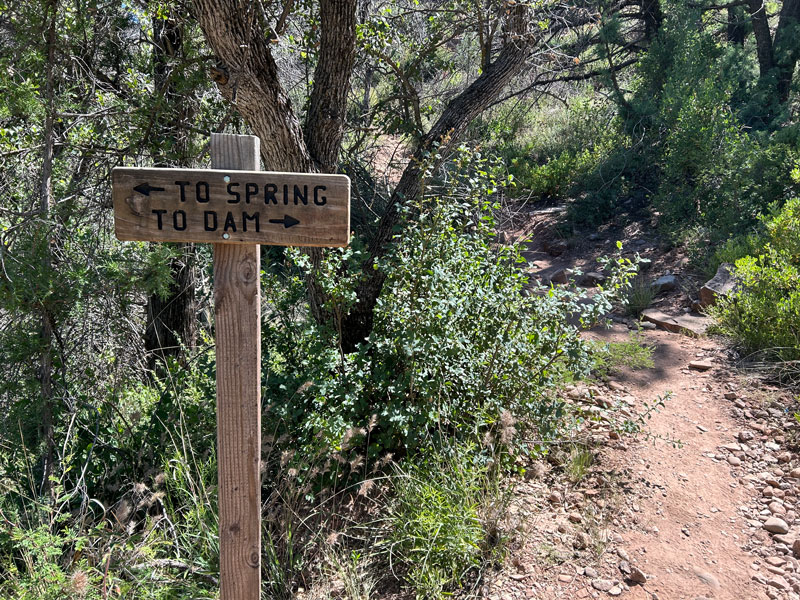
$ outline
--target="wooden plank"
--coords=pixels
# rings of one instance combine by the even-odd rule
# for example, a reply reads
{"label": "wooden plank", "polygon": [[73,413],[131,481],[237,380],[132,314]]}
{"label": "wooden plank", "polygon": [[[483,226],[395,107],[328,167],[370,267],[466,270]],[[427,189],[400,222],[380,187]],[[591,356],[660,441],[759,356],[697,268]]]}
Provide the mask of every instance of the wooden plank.
{"label": "wooden plank", "polygon": [[116,235],[121,240],[224,243],[253,243],[288,246],[346,246],[349,240],[350,200],[350,179],[343,175],[265,172],[252,169],[235,169],[229,166],[218,170],[200,169],[114,168],[112,175]]}
{"label": "wooden plank", "polygon": [[[260,316],[260,246],[253,244],[214,244],[215,327],[216,333],[218,451],[218,473],[221,600],[258,600],[260,596],[261,547],[260,459],[261,453],[261,377]],[[259,140],[255,136],[211,135],[212,166],[217,169],[257,169],[259,165]]]}

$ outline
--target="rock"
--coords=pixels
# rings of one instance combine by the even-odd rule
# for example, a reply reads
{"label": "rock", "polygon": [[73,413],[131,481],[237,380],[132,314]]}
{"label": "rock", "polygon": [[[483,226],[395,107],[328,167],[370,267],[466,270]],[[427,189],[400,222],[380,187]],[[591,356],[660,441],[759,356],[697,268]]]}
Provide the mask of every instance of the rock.
{"label": "rock", "polygon": [[767,585],[783,591],[788,590],[790,586],[784,578],[780,576],[775,576],[777,577],[772,578],[767,581]]}
{"label": "rock", "polygon": [[643,585],[647,582],[647,577],[645,573],[635,565],[631,565],[630,570],[629,580]]}
{"label": "rock", "polygon": [[673,275],[664,275],[653,282],[651,286],[656,294],[663,291],[669,291],[674,290],[677,286],[677,278]]}
{"label": "rock", "polygon": [[619,596],[622,592],[622,588],[618,585],[614,585],[608,590],[608,594],[611,596]]}
{"label": "rock", "polygon": [[783,520],[777,517],[771,517],[766,520],[763,526],[763,528],[772,533],[783,534],[787,534],[789,531],[789,527],[787,523]]}
{"label": "rock", "polygon": [[800,478],[800,468],[795,468],[790,472],[788,476],[792,478]]}
{"label": "rock", "polygon": [[676,316],[671,316],[655,309],[645,309],[642,314],[642,320],[654,323],[657,326],[669,331],[676,333],[681,333],[692,336],[704,336],[708,328],[712,323],[710,318],[695,314],[684,314]]}
{"label": "rock", "polygon": [[580,514],[576,512],[570,512],[568,516],[569,521],[573,522],[574,523],[579,523],[583,520]]}
{"label": "rock", "polygon": [[596,570],[592,567],[585,567],[584,570],[584,576],[591,578],[597,578],[598,574]]}
{"label": "rock", "polygon": [[591,543],[591,538],[587,533],[583,532],[579,532],[573,541],[573,546],[575,549],[582,550],[588,548]]}
{"label": "rock", "polygon": [[558,577],[558,581],[564,583],[569,583],[573,580],[573,576],[572,576],[568,574],[559,574]]}
{"label": "rock", "polygon": [[736,393],[734,392],[727,392],[724,394],[724,398],[728,400],[736,400],[738,397]]}
{"label": "rock", "polygon": [[777,456],[779,463],[783,464],[791,462],[792,458],[792,456],[790,452],[784,452]]}
{"label": "rock", "polygon": [[734,265],[730,263],[722,263],[719,267],[715,276],[704,285],[700,290],[700,304],[704,307],[710,306],[715,304],[718,296],[727,296],[734,292],[736,287],[736,281],[733,275]]}
{"label": "rock", "polygon": [[746,442],[751,440],[754,438],[754,434],[750,431],[742,431],[738,433],[737,438],[740,442]]}
{"label": "rock", "polygon": [[562,254],[568,249],[568,244],[563,240],[557,239],[555,240],[545,240],[543,244],[543,249],[549,254],[554,257],[560,256]]}
{"label": "rock", "polygon": [[791,546],[792,548],[792,552],[795,557],[800,558],[800,539],[794,539]]}
{"label": "rock", "polygon": [[580,281],[580,285],[584,287],[595,287],[603,284],[607,279],[605,275],[601,273],[597,272],[588,272],[581,277]]}
{"label": "rock", "polygon": [[784,506],[778,502],[772,502],[767,506],[771,513],[780,516],[786,514],[786,510]]}
{"label": "rock", "polygon": [[695,360],[690,362],[688,366],[691,369],[702,371],[706,371],[714,368],[714,364],[708,361]]}
{"label": "rock", "polygon": [[741,461],[738,457],[731,455],[732,456],[728,456],[727,460],[729,464],[733,466],[737,466],[741,465]]}
{"label": "rock", "polygon": [[552,283],[565,284],[568,282],[568,277],[566,268],[559,268],[551,274],[549,278]]}
{"label": "rock", "polygon": [[602,579],[593,579],[591,583],[592,587],[600,591],[607,592],[614,586],[614,582],[612,580]]}

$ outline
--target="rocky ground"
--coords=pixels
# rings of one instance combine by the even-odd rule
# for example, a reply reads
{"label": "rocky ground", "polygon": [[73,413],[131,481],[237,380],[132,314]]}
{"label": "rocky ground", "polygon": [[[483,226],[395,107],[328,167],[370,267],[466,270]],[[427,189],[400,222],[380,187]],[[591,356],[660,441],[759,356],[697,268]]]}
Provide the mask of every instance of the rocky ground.
{"label": "rocky ground", "polygon": [[[510,526],[518,531],[502,570],[487,574],[479,595],[492,600],[621,597],[665,600],[713,598],[800,598],[800,453],[800,427],[793,413],[800,410],[792,393],[736,369],[735,356],[719,338],[688,336],[686,327],[670,327],[669,319],[696,319],[704,332],[708,321],[691,310],[703,282],[688,274],[685,256],[660,250],[656,239],[640,229],[608,231],[570,243],[540,235],[525,253],[535,276],[556,283],[563,273],[569,278],[575,266],[591,272],[594,256],[612,250],[616,238],[654,260],[646,275],[651,282],[671,278],[669,289],[658,289],[651,306],[668,321],[648,324],[639,334],[641,340],[654,348],[654,368],[638,370],[623,369],[604,382],[565,389],[564,398],[587,420],[583,430],[548,460],[529,465],[527,480],[518,482],[509,514]],[[587,332],[587,338],[624,342],[640,324],[618,314],[613,328]],[[624,421],[635,423],[643,414],[648,426],[634,437],[618,435]],[[544,213],[537,226],[543,228],[552,212]],[[660,398],[665,400],[656,413],[650,409]]]}

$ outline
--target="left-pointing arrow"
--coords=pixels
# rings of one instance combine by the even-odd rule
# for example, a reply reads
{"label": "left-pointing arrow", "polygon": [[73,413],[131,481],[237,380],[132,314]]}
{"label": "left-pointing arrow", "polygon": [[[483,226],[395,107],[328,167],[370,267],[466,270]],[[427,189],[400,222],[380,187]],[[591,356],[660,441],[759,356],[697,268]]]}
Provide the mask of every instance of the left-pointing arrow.
{"label": "left-pointing arrow", "polygon": [[146,196],[149,196],[151,192],[156,191],[164,191],[164,188],[152,186],[146,182],[133,187],[134,191],[138,192]]}

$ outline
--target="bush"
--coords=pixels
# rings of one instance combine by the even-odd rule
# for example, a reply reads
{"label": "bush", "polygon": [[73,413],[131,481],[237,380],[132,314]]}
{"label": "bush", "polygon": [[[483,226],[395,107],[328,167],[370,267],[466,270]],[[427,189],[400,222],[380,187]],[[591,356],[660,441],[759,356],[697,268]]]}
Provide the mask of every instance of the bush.
{"label": "bush", "polygon": [[800,198],[788,201],[784,208],[765,221],[767,241],[763,248],[757,255],[743,257],[735,262],[735,275],[738,281],[738,288],[731,296],[721,299],[712,311],[719,321],[723,331],[733,337],[747,353],[771,350],[771,358],[779,360],[800,360],[800,257],[798,241],[800,234]]}
{"label": "bush", "polygon": [[333,317],[327,327],[320,327],[303,313],[302,269],[310,268],[302,253],[289,253],[294,291],[279,293],[286,280],[267,277],[266,288],[275,290],[275,299],[264,333],[266,346],[273,349],[273,367],[266,377],[273,402],[268,419],[277,430],[308,448],[328,447],[333,451],[368,448],[370,460],[383,451],[406,451],[428,445],[434,438],[480,436],[507,410],[524,421],[532,421],[545,439],[561,427],[562,405],[549,400],[548,390],[560,383],[565,372],[585,373],[591,364],[577,328],[567,325],[568,315],[582,315],[589,322],[609,309],[609,296],[627,281],[628,272],[618,274],[611,285],[588,306],[578,303],[579,295],[564,288],[533,288],[535,293],[522,294],[528,285],[518,248],[494,245],[493,204],[499,184],[484,158],[464,152],[452,162],[447,187],[405,209],[413,214],[391,253],[377,268],[384,269],[387,279],[375,313],[374,328],[367,342],[350,355],[340,351],[337,315],[345,314],[360,272],[351,260],[360,251],[356,248],[330,252],[315,277],[333,299],[327,310]]}

